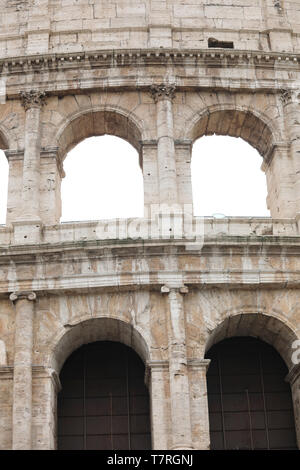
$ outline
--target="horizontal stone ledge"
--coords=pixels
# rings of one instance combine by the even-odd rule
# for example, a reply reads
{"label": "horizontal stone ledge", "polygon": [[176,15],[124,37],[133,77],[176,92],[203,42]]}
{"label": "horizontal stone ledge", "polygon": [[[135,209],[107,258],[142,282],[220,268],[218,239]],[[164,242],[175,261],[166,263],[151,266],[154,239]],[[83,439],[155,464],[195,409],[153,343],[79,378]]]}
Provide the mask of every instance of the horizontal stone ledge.
{"label": "horizontal stone ledge", "polygon": [[[181,280],[188,287],[190,293],[193,289],[200,290],[209,289],[213,287],[217,287],[221,289],[276,289],[300,289],[300,272],[290,277],[283,272],[281,278],[278,272],[273,275],[261,275],[253,273],[239,273],[222,273],[216,274],[204,273],[190,276],[179,271],[172,276],[161,273],[157,273],[152,276],[147,273],[140,273],[124,275],[117,274],[113,274],[105,276],[94,276],[94,278],[84,275],[80,277],[61,278],[58,282],[56,278],[33,280],[24,282],[24,288],[31,285],[35,292],[38,301],[40,297],[52,295],[54,296],[67,295],[88,294],[93,295],[99,293],[116,293],[134,291],[156,291],[161,294],[160,290],[163,284],[172,284]],[[7,299],[11,292],[8,288],[1,283],[0,288],[0,298]],[[23,285],[22,280],[15,283],[22,289]],[[9,289],[14,285],[11,281]]]}
{"label": "horizontal stone ledge", "polygon": [[[255,236],[243,237],[222,235],[219,237],[209,238],[203,243],[183,239],[167,240],[157,240],[153,239],[141,240],[124,240],[123,242],[114,240],[81,240],[65,242],[47,243],[38,243],[30,245],[0,245],[0,265],[8,263],[12,260],[17,263],[28,264],[39,264],[41,255],[44,263],[66,263],[73,260],[74,255],[79,263],[89,259],[102,260],[109,259],[146,258],[158,258],[171,256],[169,252],[170,246],[174,250],[172,254],[177,257],[187,257],[200,256],[207,259],[218,256],[220,258],[235,255],[243,258],[243,256],[260,258],[265,256],[277,258],[282,256],[299,258],[300,252],[300,237]],[[62,252],[65,257],[62,259]]]}
{"label": "horizontal stone ledge", "polygon": [[[59,376],[55,370],[46,366],[32,364],[31,368],[32,370],[32,374],[33,380],[40,379],[51,379],[54,385],[58,391],[62,388],[61,387]],[[13,364],[8,366],[0,366],[0,380],[12,380],[13,378],[14,368]]]}
{"label": "horizontal stone ledge", "polygon": [[13,378],[13,373],[14,367],[9,365],[5,366],[1,365],[0,368],[0,380],[12,380]]}
{"label": "horizontal stone ledge", "polygon": [[50,53],[22,56],[6,57],[0,58],[0,66],[13,68],[34,67],[42,67],[46,65],[56,64],[75,63],[86,61],[97,62],[109,61],[111,66],[113,66],[112,59],[114,59],[118,65],[122,65],[125,60],[130,61],[136,61],[137,59],[150,60],[171,60],[178,61],[190,59],[209,59],[217,61],[222,59],[241,60],[247,63],[251,60],[255,60],[259,63],[263,62],[267,63],[276,61],[281,62],[290,62],[296,64],[300,61],[300,54],[296,53],[269,51],[267,52],[256,50],[231,49],[221,48],[182,49],[166,48],[161,48],[127,49],[108,49],[89,51],[83,52],[83,51],[63,53]]}
{"label": "horizontal stone ledge", "polygon": [[[151,84],[143,85],[138,84],[138,76],[127,78],[123,76],[107,78],[93,76],[93,72],[89,68],[90,77],[82,77],[72,82],[68,79],[55,81],[55,80],[44,81],[41,73],[39,82],[36,74],[34,76],[34,88],[39,91],[46,91],[48,97],[55,96],[66,96],[75,92],[79,94],[84,94],[107,91],[116,92],[124,91],[131,92],[148,92]],[[181,78],[181,84],[177,89],[177,93],[191,91],[189,92],[210,91],[212,87],[215,91],[258,93],[258,92],[265,93],[276,94],[281,92],[282,88],[286,88],[286,80],[281,78],[280,82],[277,78],[263,79],[257,79],[252,77],[248,79],[243,77],[229,78],[220,76],[206,77],[191,76],[189,77]],[[7,100],[12,100],[19,99],[20,91],[24,90],[24,84],[20,81],[19,85],[15,80],[11,85],[8,80],[6,84],[6,96]],[[30,91],[33,85],[26,85],[26,91]],[[29,83],[33,78],[29,73],[27,76]],[[153,100],[153,107],[155,105]]]}

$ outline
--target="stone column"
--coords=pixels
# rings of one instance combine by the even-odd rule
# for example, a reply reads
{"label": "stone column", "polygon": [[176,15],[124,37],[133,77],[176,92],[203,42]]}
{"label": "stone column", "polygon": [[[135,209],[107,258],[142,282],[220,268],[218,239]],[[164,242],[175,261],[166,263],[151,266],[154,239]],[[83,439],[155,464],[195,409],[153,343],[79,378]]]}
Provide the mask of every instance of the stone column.
{"label": "stone column", "polygon": [[26,113],[25,124],[25,147],[23,167],[22,199],[23,203],[23,219],[27,221],[40,221],[39,195],[40,173],[40,121],[41,109],[45,100],[45,92],[42,92],[33,90],[29,92],[21,92],[22,103]]}
{"label": "stone column", "polygon": [[14,367],[13,390],[13,441],[12,448],[15,450],[29,450],[32,446],[32,360],[34,303],[37,295],[33,292],[11,293],[10,299],[15,305],[16,311],[15,326]]}
{"label": "stone column", "polygon": [[184,140],[175,140],[176,164],[177,174],[177,178],[178,200],[181,206],[184,206],[185,214],[187,210],[190,215],[193,215],[193,205],[192,182],[191,168],[192,150],[192,144],[193,144],[191,140],[186,139]]}
{"label": "stone column", "polygon": [[33,385],[32,410],[32,450],[55,450],[57,447],[57,396],[62,387],[57,372],[49,367],[43,366],[33,365],[32,370],[33,376],[32,381]]}
{"label": "stone column", "polygon": [[298,449],[300,449],[300,364],[296,364],[291,370],[287,376],[285,380],[290,383],[294,410],[295,425],[297,441]]}
{"label": "stone column", "polygon": [[60,223],[61,213],[61,182],[65,175],[62,164],[58,155],[58,147],[52,147],[50,148],[42,148],[40,154],[41,158],[40,173],[40,216],[43,223],[47,225],[52,225]]}
{"label": "stone column", "polygon": [[45,92],[32,90],[28,92],[21,92],[21,100],[26,113],[25,122],[25,145],[23,165],[23,169],[21,199],[22,203],[20,216],[17,220],[12,222],[14,229],[14,243],[18,244],[33,243],[39,243],[41,235],[40,200],[40,147],[41,109],[45,100]]}
{"label": "stone column", "polygon": [[18,220],[21,219],[22,213],[22,178],[23,168],[24,150],[6,150],[5,152],[9,165],[8,193],[7,196],[7,210],[6,225],[9,225]]}
{"label": "stone column", "polygon": [[[287,188],[285,199],[287,204],[293,209],[292,217],[295,217],[300,211],[300,109],[299,90],[281,90],[280,99],[282,104],[283,116],[286,134],[289,141],[289,150],[286,154],[285,160],[275,175],[278,180],[286,179],[285,185]],[[289,217],[290,213],[282,215],[285,217]]]}
{"label": "stone column", "polygon": [[191,425],[190,402],[190,396],[188,370],[186,351],[185,316],[184,310],[183,295],[188,292],[188,288],[184,287],[178,288],[163,286],[160,292],[168,294],[168,300],[169,308],[167,314],[169,365],[170,395],[172,448],[173,450],[186,449],[192,449],[192,436]]}
{"label": "stone column", "polygon": [[151,141],[141,141],[142,151],[143,170],[144,190],[144,217],[149,218],[151,214],[151,206],[154,204],[159,204],[159,182],[158,178],[157,157],[157,140]]}
{"label": "stone column", "polygon": [[167,450],[169,447],[169,424],[170,420],[169,411],[169,397],[166,396],[166,381],[168,384],[168,375],[169,373],[167,361],[150,361],[147,363],[146,374],[146,384],[148,385],[151,404],[151,425],[152,447],[153,450]]}
{"label": "stone column", "polygon": [[265,172],[266,176],[268,193],[267,198],[267,206],[270,211],[271,217],[276,218],[294,218],[297,212],[295,191],[294,184],[294,177],[293,162],[289,150],[289,146],[285,144],[281,144],[279,145],[274,145],[262,164],[261,169]]}
{"label": "stone column", "polygon": [[152,85],[150,91],[153,98],[156,104],[157,110],[157,153],[158,167],[160,204],[173,204],[178,203],[176,165],[175,148],[173,130],[173,108],[172,103],[175,93],[175,85]]}

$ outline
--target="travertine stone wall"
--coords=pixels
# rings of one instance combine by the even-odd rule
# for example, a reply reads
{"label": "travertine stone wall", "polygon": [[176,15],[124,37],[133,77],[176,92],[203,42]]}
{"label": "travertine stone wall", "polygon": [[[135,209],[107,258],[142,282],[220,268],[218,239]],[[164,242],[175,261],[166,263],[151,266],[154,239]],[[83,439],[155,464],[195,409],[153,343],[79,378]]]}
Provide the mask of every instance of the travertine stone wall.
{"label": "travertine stone wall", "polygon": [[48,52],[52,53],[117,48],[136,48],[163,47],[184,49],[189,48],[197,49],[207,47],[208,38],[213,37],[222,41],[233,41],[236,48],[245,50],[296,51],[299,44],[300,18],[300,9],[297,0],[290,1],[258,0],[225,0],[160,0],[119,0],[93,0],[89,2],[81,0],[0,0],[0,21],[2,25],[0,43],[0,56],[5,57]]}
{"label": "travertine stone wall", "polygon": [[[66,358],[82,344],[104,340],[119,341],[133,348],[145,362],[145,379],[150,391],[153,449],[208,449],[210,445],[206,375],[209,362],[204,356],[212,345],[231,336],[255,336],[272,345],[280,353],[288,368],[295,414],[295,426],[300,447],[299,396],[299,365],[292,360],[294,340],[300,339],[299,270],[300,226],[300,171],[299,167],[300,101],[300,5],[299,1],[247,0],[141,0],[0,0],[0,149],[4,150],[10,166],[6,225],[0,227],[0,449],[56,449],[56,400],[60,387],[59,374]],[[64,173],[63,162],[68,152],[84,138],[107,134],[116,135],[128,141],[138,152],[144,179],[145,218],[116,221],[100,221],[60,224],[61,206],[60,186]],[[191,165],[193,142],[204,135],[228,135],[242,138],[259,151],[268,187],[269,218],[204,218],[192,216]],[[209,37],[220,42],[215,49],[208,46]],[[224,42],[233,43],[233,48],[224,48]]]}
{"label": "travertine stone wall", "polygon": [[[10,171],[7,223],[15,223],[27,212],[23,205],[28,201],[27,220],[40,220],[46,225],[59,223],[61,212],[61,199],[60,192],[61,180],[64,176],[63,161],[68,151],[86,137],[107,134],[119,136],[129,141],[139,153],[143,170],[146,208],[155,203],[192,204],[191,173],[192,143],[201,136],[215,134],[241,137],[258,150],[262,157],[262,168],[266,174],[268,189],[268,206],[273,218],[293,218],[299,211],[299,178],[296,141],[288,125],[289,119],[295,123],[295,115],[289,116],[287,105],[282,103],[282,91],[278,89],[278,94],[262,92],[255,93],[251,90],[232,94],[227,91],[180,91],[169,85],[173,92],[156,100],[151,87],[147,90],[131,91],[78,93],[65,96],[50,96],[40,110],[36,107],[26,110],[16,105],[15,100],[9,100],[1,106],[2,118],[0,124],[11,146],[6,152],[9,161]],[[26,134],[26,126],[39,126],[28,138],[32,147],[26,155],[24,149],[27,145],[19,136],[16,142],[13,137]],[[39,144],[38,157],[34,157],[33,149],[36,144],[32,140],[33,135],[38,137]],[[40,124],[25,117],[34,112],[38,113]],[[37,202],[37,207],[33,209],[33,201]],[[293,124],[296,132],[298,124]],[[25,164],[23,173],[23,154]]]}

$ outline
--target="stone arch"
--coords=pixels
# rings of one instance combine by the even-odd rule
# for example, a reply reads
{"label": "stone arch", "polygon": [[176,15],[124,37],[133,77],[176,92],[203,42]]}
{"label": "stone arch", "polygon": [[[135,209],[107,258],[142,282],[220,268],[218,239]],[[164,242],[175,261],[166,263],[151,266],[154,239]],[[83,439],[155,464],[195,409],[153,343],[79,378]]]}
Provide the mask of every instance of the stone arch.
{"label": "stone arch", "polygon": [[241,138],[247,142],[258,151],[263,158],[267,158],[275,144],[281,142],[280,133],[271,120],[263,113],[249,107],[227,105],[215,105],[205,108],[201,113],[196,113],[186,125],[185,138],[194,141],[205,135],[221,135]]}
{"label": "stone arch", "polygon": [[258,338],[273,346],[280,355],[286,364],[289,370],[293,369],[292,356],[293,352],[292,343],[299,337],[295,330],[289,322],[274,315],[270,315],[264,312],[250,311],[249,310],[245,313],[235,312],[221,321],[217,326],[211,330],[210,334],[206,343],[205,354],[215,344],[227,338],[242,336],[249,336]]}
{"label": "stone arch", "polygon": [[114,341],[122,343],[132,348],[141,358],[145,364],[150,360],[150,341],[140,329],[121,319],[109,317],[92,318],[81,319],[76,323],[66,327],[56,336],[51,344],[47,362],[59,375],[59,373],[65,361],[70,355],[74,351],[84,344],[100,341]]}
{"label": "stone arch", "polygon": [[145,138],[144,133],[144,124],[132,113],[120,107],[106,106],[81,110],[74,113],[65,120],[58,130],[55,137],[55,146],[58,147],[58,156],[62,162],[68,152],[79,143],[88,137],[101,136],[106,134],[122,138],[128,142],[136,149],[140,156],[140,164],[142,167],[141,154],[141,141]]}

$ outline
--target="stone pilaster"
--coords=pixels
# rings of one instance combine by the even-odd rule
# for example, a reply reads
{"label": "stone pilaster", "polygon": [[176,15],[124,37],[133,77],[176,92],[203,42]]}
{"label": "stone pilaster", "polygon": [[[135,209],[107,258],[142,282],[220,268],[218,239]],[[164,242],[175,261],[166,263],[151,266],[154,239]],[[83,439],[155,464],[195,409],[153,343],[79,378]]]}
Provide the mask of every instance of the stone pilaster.
{"label": "stone pilaster", "polygon": [[297,440],[298,447],[300,450],[300,364],[296,364],[290,371],[285,380],[290,384],[291,388],[293,404],[294,411],[295,425]]}
{"label": "stone pilaster", "polygon": [[176,173],[176,162],[173,125],[173,108],[172,101],[175,95],[175,85],[152,85],[150,91],[153,98],[156,104],[157,116],[157,140],[158,138],[157,149],[158,170],[159,178],[159,199],[161,204],[173,204],[178,203],[177,178]]}
{"label": "stone pilaster", "polygon": [[146,371],[147,381],[151,403],[151,424],[152,446],[152,450],[167,450],[169,443],[169,423],[170,419],[169,414],[169,399],[166,395],[166,382],[168,382],[168,375],[169,373],[167,361],[148,361]]}
{"label": "stone pilaster", "polygon": [[188,368],[186,350],[185,315],[184,309],[183,294],[188,292],[187,287],[178,288],[163,286],[161,292],[168,295],[168,301],[169,307],[167,315],[169,363],[170,396],[172,449],[176,450],[183,449],[192,449],[191,417],[190,408],[190,397]]}
{"label": "stone pilaster", "polygon": [[42,148],[40,154],[41,158],[40,163],[40,216],[44,225],[52,225],[60,223],[61,211],[61,182],[65,175],[62,163],[58,155],[58,147],[49,147],[47,148]]}
{"label": "stone pilaster", "polygon": [[192,147],[193,143],[191,140],[183,139],[181,140],[175,140],[176,164],[177,176],[177,180],[178,200],[182,207],[184,204],[186,208],[190,205],[190,214],[193,215],[193,205],[192,182],[191,167],[192,151]]}
{"label": "stone pilaster", "polygon": [[[290,181],[285,183],[286,189],[286,194],[284,194],[285,201],[287,201],[293,208],[293,217],[300,212],[300,141],[300,90],[290,90],[286,89],[281,91],[280,98],[282,104],[283,116],[287,134],[289,141],[289,151],[281,167],[280,171],[277,171],[277,179],[276,184],[280,186],[280,182],[285,179]],[[291,186],[293,189],[293,194],[291,194]],[[284,216],[291,216],[288,214]],[[274,218],[277,215],[273,215]]]}
{"label": "stone pilaster", "polygon": [[[32,450],[53,450],[57,448],[57,396],[61,388],[59,376],[55,370],[41,365],[33,365],[32,370],[33,395],[32,398]],[[43,398],[43,406],[41,406],[41,395]]]}
{"label": "stone pilaster", "polygon": [[194,359],[188,361],[191,404],[191,424],[193,448],[200,450],[208,450],[210,446],[209,419],[208,399],[207,392],[207,381],[206,376],[210,361],[209,359]]}
{"label": "stone pilaster", "polygon": [[141,141],[143,168],[144,194],[144,215],[146,218],[150,217],[151,211],[151,206],[154,204],[159,204],[159,182],[157,160],[157,140],[152,140],[148,141]]}
{"label": "stone pilaster", "polygon": [[285,143],[280,143],[282,144],[273,145],[269,152],[266,156],[261,168],[265,172],[266,176],[268,192],[267,201],[267,206],[270,211],[271,217],[276,218],[294,218],[297,212],[296,201],[296,197],[294,185],[293,162],[289,149],[289,145]]}
{"label": "stone pilaster", "polygon": [[10,294],[10,299],[15,305],[16,311],[15,330],[14,366],[13,389],[13,429],[12,448],[15,450],[29,450],[32,446],[32,360],[33,338],[33,320],[36,296],[35,292],[20,292]]}
{"label": "stone pilaster", "polygon": [[7,209],[6,224],[10,225],[22,218],[22,177],[23,169],[24,149],[22,150],[6,150],[5,153],[8,161],[9,167],[8,191],[7,200]]}

